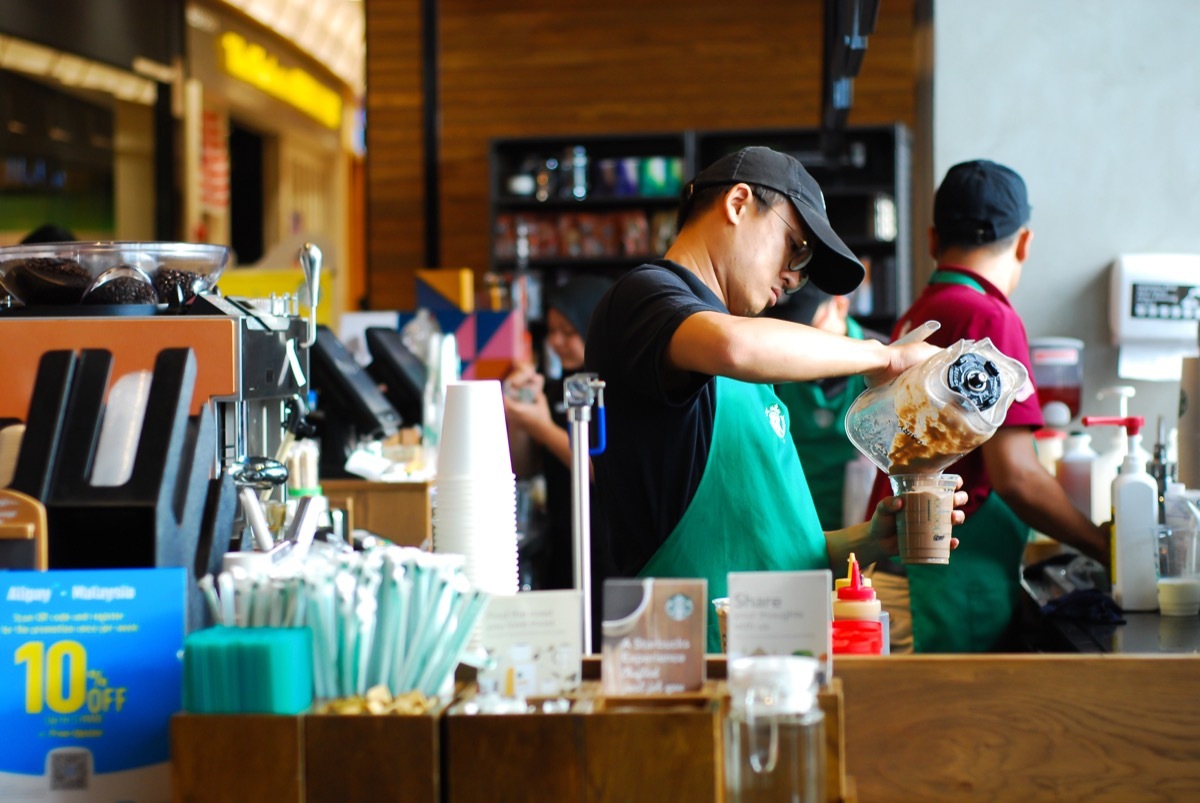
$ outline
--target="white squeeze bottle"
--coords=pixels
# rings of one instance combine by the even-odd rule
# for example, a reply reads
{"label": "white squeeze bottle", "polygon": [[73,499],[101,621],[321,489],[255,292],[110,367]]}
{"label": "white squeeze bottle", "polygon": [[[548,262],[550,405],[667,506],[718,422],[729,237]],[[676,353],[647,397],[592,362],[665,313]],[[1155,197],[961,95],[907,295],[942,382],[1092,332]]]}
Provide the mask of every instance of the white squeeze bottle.
{"label": "white squeeze bottle", "polygon": [[[1061,456],[1057,461],[1055,473],[1059,483],[1078,510],[1097,524],[1108,521],[1112,510],[1101,506],[1101,498],[1096,492],[1097,477],[1095,471],[1096,452],[1090,446],[1090,435],[1080,432],[1072,432],[1066,438]],[[1103,498],[1108,498],[1112,488],[1105,494]]]}
{"label": "white squeeze bottle", "polygon": [[1144,461],[1139,456],[1143,417],[1088,417],[1082,418],[1085,425],[1107,425],[1124,426],[1128,436],[1128,450],[1120,471],[1112,485],[1113,524],[1112,545],[1112,589],[1114,599],[1122,609],[1130,611],[1152,611],[1157,609],[1157,549],[1155,530],[1158,520],[1158,487],[1156,481],[1146,470]]}

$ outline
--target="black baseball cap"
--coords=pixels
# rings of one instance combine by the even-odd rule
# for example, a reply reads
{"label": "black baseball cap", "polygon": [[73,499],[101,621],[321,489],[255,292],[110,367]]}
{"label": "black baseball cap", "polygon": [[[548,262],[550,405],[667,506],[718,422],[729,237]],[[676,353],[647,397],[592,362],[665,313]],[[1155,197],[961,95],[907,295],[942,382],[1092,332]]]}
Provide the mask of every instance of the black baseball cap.
{"label": "black baseball cap", "polygon": [[935,194],[934,205],[934,225],[939,237],[948,242],[986,244],[1011,236],[1029,221],[1031,212],[1025,183],[1019,174],[1010,168],[987,160],[974,160],[957,164],[950,168]]}
{"label": "black baseball cap", "polygon": [[753,146],[722,157],[699,173],[685,190],[685,204],[695,191],[709,187],[742,183],[762,186],[780,193],[787,197],[804,223],[808,235],[816,240],[821,247],[814,247],[814,256],[807,267],[811,282],[829,294],[843,295],[852,291],[863,281],[865,269],[853,252],[845,245],[831,227],[820,187],[799,161],[790,155],[765,147]]}
{"label": "black baseball cap", "polygon": [[586,338],[592,313],[605,293],[610,289],[614,282],[606,277],[587,275],[578,275],[572,277],[564,284],[549,291],[546,307],[558,310],[582,338]]}
{"label": "black baseball cap", "polygon": [[762,313],[764,317],[774,318],[811,326],[818,308],[833,297],[819,288],[812,282],[808,282],[793,294],[786,294],[780,298],[777,304],[769,307]]}

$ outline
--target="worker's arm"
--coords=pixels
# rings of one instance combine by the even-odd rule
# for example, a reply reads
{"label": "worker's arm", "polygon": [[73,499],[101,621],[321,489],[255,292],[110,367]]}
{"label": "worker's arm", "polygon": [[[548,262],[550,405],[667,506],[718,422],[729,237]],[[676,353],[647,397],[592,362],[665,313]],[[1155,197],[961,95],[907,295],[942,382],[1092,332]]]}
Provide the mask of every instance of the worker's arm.
{"label": "worker's arm", "polygon": [[1110,561],[1108,524],[1096,525],[1076,509],[1070,499],[1054,477],[1038,462],[1032,432],[1026,427],[1001,427],[981,448],[988,474],[994,489],[1021,520],[1036,530],[1073,547],[1107,565]]}
{"label": "worker's arm", "polygon": [[[544,378],[529,368],[514,375],[512,384],[505,389],[504,403],[510,438],[510,444],[515,470],[519,476],[526,476],[517,469],[518,455],[524,456],[521,451],[531,452],[531,441],[541,445],[567,468],[572,468],[573,458],[568,431],[557,424],[551,416],[549,400],[545,394]],[[527,400],[522,400],[520,394],[521,389],[527,390]],[[522,445],[523,451],[517,448],[518,443]],[[589,463],[589,477],[592,470]]]}
{"label": "worker's arm", "polygon": [[679,325],[669,343],[666,358],[671,369],[758,383],[808,381],[827,377],[864,374],[872,384],[887,380],[939,351],[936,347],[923,343],[889,346],[874,340],[857,340],[786,321],[767,318],[748,318],[707,311],[692,314]]}

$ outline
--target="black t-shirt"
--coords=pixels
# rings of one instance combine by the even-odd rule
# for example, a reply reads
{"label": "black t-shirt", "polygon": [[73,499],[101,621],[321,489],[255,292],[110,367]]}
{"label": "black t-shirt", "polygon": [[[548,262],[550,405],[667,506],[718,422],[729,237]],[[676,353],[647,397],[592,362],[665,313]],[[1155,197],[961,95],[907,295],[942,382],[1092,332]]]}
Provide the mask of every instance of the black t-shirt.
{"label": "black t-shirt", "polygon": [[673,333],[686,318],[702,310],[729,314],[721,301],[694,274],[672,261],[660,260],[625,273],[597,306],[590,324],[586,349],[586,368],[606,383],[607,450],[593,459],[595,479],[594,491],[593,576],[597,584],[607,577],[636,575],[665,541],[686,511],[702,478],[709,453],[715,417],[716,389],[711,376],[665,368],[665,353]]}

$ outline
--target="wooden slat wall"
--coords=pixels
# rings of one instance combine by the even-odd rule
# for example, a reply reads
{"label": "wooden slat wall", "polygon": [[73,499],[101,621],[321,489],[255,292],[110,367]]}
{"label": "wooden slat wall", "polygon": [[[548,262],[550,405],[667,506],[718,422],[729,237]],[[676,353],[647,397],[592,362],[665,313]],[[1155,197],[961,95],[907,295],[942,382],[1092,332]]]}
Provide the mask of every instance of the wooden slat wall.
{"label": "wooden slat wall", "polygon": [[377,309],[411,309],[416,303],[411,271],[424,265],[424,188],[423,184],[421,6],[419,0],[369,0],[365,5],[367,55],[366,66],[367,97],[366,228],[367,292],[370,306]]}
{"label": "wooden slat wall", "polygon": [[[485,268],[489,259],[487,142],[495,137],[815,126],[819,123],[823,0],[563,0],[443,0],[439,1],[441,265]],[[411,298],[411,269],[422,266],[420,99],[419,23],[414,0],[367,0],[368,78],[368,263],[372,307],[386,308]],[[856,87],[849,124],[914,123],[914,0],[884,0]]]}

